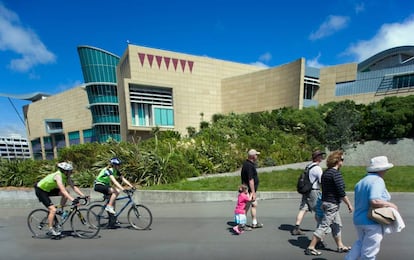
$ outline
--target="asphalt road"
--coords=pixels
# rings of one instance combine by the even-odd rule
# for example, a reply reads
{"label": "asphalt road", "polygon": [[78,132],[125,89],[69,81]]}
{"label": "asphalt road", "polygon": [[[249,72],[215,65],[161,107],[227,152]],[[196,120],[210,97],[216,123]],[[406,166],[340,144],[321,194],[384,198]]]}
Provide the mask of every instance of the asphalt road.
{"label": "asphalt road", "polygon": [[[146,205],[153,211],[154,221],[151,230],[145,231],[132,230],[124,226],[115,230],[101,230],[99,237],[89,240],[76,238],[70,235],[69,226],[66,226],[67,236],[59,240],[41,239],[32,238],[26,223],[27,214],[33,209],[23,208],[1,209],[0,218],[0,259],[10,260],[17,259],[171,259],[212,259],[216,260],[223,259],[343,259],[345,255],[328,250],[324,250],[322,255],[317,258],[304,255],[304,250],[310,241],[315,223],[311,215],[306,215],[301,228],[307,229],[306,236],[292,236],[289,231],[294,223],[299,203],[298,199],[275,199],[259,201],[258,213],[259,221],[264,224],[264,228],[253,230],[237,236],[231,232],[229,223],[233,220],[233,210],[236,203],[231,201],[219,202],[164,204]],[[410,230],[414,223],[413,194],[393,194],[393,200],[398,205],[407,227],[400,233],[387,235],[383,241],[381,251],[377,259],[412,259],[414,252],[413,242],[414,234]],[[355,241],[356,234],[352,224],[352,217],[343,206],[340,212],[344,223],[343,238],[345,244],[350,245]],[[332,250],[336,249],[332,237],[327,237],[326,242]]]}

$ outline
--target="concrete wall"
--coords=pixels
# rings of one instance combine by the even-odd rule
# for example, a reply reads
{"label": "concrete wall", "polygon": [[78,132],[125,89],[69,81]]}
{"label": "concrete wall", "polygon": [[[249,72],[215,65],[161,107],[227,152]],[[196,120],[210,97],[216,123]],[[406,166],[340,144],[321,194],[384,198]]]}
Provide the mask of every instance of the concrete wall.
{"label": "concrete wall", "polygon": [[303,58],[291,63],[269,69],[224,79],[222,85],[222,111],[224,114],[232,112],[237,113],[247,113],[269,111],[284,107],[302,108],[303,100],[303,86],[305,62]]}
{"label": "concrete wall", "polygon": [[413,156],[414,152],[414,139],[403,138],[398,140],[387,142],[373,141],[357,144],[355,148],[347,149],[345,155],[346,165],[363,166],[367,166],[369,162],[370,158],[377,156],[383,155],[387,156],[390,162],[397,166],[413,166],[414,164]]}

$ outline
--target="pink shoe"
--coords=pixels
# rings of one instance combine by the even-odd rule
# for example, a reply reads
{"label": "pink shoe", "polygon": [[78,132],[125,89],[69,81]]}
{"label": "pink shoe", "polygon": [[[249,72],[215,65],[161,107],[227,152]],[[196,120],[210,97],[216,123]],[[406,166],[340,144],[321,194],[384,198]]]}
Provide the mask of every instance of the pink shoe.
{"label": "pink shoe", "polygon": [[237,234],[241,234],[244,232],[240,230],[238,225],[236,226],[234,226],[233,229]]}

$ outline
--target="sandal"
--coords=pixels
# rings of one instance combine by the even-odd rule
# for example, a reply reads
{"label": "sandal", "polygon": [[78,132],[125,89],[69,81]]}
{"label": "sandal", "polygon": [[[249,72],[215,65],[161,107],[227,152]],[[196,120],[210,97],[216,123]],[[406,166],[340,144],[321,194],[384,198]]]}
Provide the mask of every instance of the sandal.
{"label": "sandal", "polygon": [[308,255],[313,255],[318,256],[322,254],[319,250],[318,252],[315,248],[308,248],[305,250],[305,254]]}
{"label": "sandal", "polygon": [[263,224],[261,223],[256,223],[258,224],[253,224],[252,223],[251,228],[255,229],[258,228],[262,228],[263,226]]}
{"label": "sandal", "polygon": [[351,247],[343,246],[345,247],[337,248],[337,252],[340,253],[345,253],[350,251],[351,249]]}

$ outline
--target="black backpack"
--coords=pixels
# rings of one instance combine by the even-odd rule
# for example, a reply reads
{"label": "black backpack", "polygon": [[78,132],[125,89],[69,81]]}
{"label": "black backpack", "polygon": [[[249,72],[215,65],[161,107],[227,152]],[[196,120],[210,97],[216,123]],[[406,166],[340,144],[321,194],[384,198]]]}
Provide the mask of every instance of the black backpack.
{"label": "black backpack", "polygon": [[309,172],[313,167],[317,165],[318,164],[315,164],[309,167],[307,165],[303,173],[301,173],[298,179],[297,184],[297,192],[301,194],[305,195],[309,194],[312,189],[313,183],[317,181],[317,178],[312,184],[310,181],[309,176]]}

